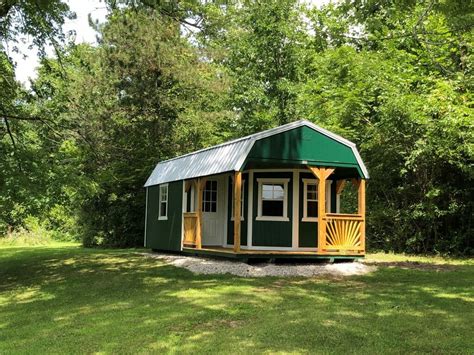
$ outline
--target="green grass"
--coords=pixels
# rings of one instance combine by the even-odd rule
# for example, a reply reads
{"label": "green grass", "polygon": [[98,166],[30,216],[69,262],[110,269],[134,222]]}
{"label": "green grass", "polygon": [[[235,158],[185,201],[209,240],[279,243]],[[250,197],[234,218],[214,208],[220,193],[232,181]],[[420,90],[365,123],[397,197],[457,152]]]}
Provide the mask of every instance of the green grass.
{"label": "green grass", "polygon": [[260,278],[248,279],[229,276],[212,276],[194,275],[186,270],[173,267],[155,259],[142,257],[132,250],[91,250],[72,245],[56,245],[44,247],[0,249],[0,353],[90,353],[94,352],[115,353],[207,353],[211,352],[230,353],[348,353],[380,354],[429,353],[473,353],[474,295],[474,268],[472,264],[453,265],[445,269],[427,270],[381,267],[375,273],[365,276],[338,279],[334,278],[305,279],[301,278]]}
{"label": "green grass", "polygon": [[367,255],[365,259],[367,262],[382,263],[397,263],[401,262],[420,263],[426,264],[445,265],[469,265],[474,266],[474,258],[451,258],[439,256],[429,256],[409,255],[405,254],[383,253],[372,253]]}

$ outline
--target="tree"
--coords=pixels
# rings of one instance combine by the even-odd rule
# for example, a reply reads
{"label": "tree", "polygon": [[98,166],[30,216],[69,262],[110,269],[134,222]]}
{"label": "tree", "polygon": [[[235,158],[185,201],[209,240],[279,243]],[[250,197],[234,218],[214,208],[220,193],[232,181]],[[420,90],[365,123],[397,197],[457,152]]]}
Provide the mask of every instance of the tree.
{"label": "tree", "polygon": [[18,96],[19,92],[19,87],[14,78],[4,74],[13,73],[15,66],[7,52],[7,47],[12,47],[12,51],[19,51],[17,45],[23,35],[31,36],[34,45],[38,48],[40,57],[45,57],[45,45],[51,44],[59,55],[61,45],[65,38],[62,28],[65,18],[74,18],[75,14],[69,11],[68,5],[64,2],[60,0],[47,1],[25,0],[7,0],[0,3],[0,73],[3,73],[0,83],[0,113],[2,117],[5,128],[9,133],[13,145],[15,144],[13,134],[9,128],[9,120],[17,120],[25,117],[20,115],[22,110],[20,106],[15,104],[15,100]]}
{"label": "tree", "polygon": [[238,115],[237,121],[227,123],[236,135],[248,134],[292,121],[295,117],[293,85],[298,82],[299,71],[304,58],[304,48],[307,35],[302,18],[301,7],[296,0],[285,0],[287,1],[243,2],[225,7],[210,6],[205,13],[203,29],[199,39],[207,46],[220,49],[213,59],[223,64],[230,73],[232,80],[232,88],[228,105]]}
{"label": "tree", "polygon": [[349,1],[339,6],[330,6],[310,14],[314,24],[316,49],[306,70],[305,78],[298,91],[298,111],[300,116],[317,118],[318,122],[340,133],[358,143],[372,176],[368,191],[369,221],[368,238],[371,248],[411,252],[472,252],[472,243],[469,237],[472,233],[473,199],[472,145],[474,140],[472,127],[473,115],[469,102],[472,94],[467,79],[472,75],[465,62],[472,45],[472,33],[467,27],[449,28],[449,24],[454,23],[450,12],[436,3],[418,4],[411,2],[367,2]]}
{"label": "tree", "polygon": [[45,61],[41,71],[43,75],[35,82],[34,89],[37,96],[33,101],[40,104],[38,109],[45,110],[52,102],[57,114],[70,130],[70,134],[78,146],[81,162],[78,172],[84,174],[91,188],[83,196],[80,219],[86,245],[132,246],[141,244],[143,233],[144,211],[144,192],[143,185],[156,162],[216,142],[219,138],[214,129],[218,122],[228,116],[222,109],[221,101],[225,99],[226,82],[217,68],[201,59],[196,49],[180,36],[180,30],[176,22],[160,16],[155,10],[143,10],[115,10],[102,30],[102,37],[98,48],[74,47],[68,52],[66,64],[69,81],[57,80],[60,68],[57,61]]}
{"label": "tree", "polygon": [[[97,28],[101,36],[98,46],[59,46],[57,58],[44,58],[31,92],[25,92],[14,80],[14,67],[6,55],[0,56],[1,103],[4,115],[0,148],[7,153],[0,164],[2,170],[1,221],[3,225],[21,225],[29,214],[62,232],[80,228],[86,245],[132,246],[141,244],[144,210],[144,192],[142,186],[156,162],[225,140],[303,118],[309,119],[356,142],[371,174],[368,190],[368,240],[370,248],[410,252],[473,253],[472,236],[474,201],[474,139],[472,101],[472,5],[460,0],[395,1],[349,0],[329,4],[320,9],[310,9],[295,0],[233,3],[137,1],[107,2],[112,12],[105,25]],[[65,11],[60,2],[51,2],[55,15],[48,21],[56,30]],[[29,2],[15,2],[18,11],[26,11]]]}
{"label": "tree", "polygon": [[49,198],[44,195],[40,198],[34,191],[40,191],[44,194],[46,186],[32,179],[36,172],[44,172],[44,168],[38,166],[37,156],[43,154],[36,131],[44,121],[42,117],[32,115],[27,108],[27,95],[24,90],[15,80],[15,65],[8,54],[7,49],[18,51],[17,45],[22,36],[29,36],[38,48],[40,57],[44,57],[46,44],[52,44],[58,54],[65,37],[61,28],[65,18],[70,18],[74,17],[66,3],[57,0],[49,1],[8,0],[0,2],[0,153],[2,157],[0,164],[1,174],[0,185],[1,189],[0,198],[0,234],[9,226],[19,226],[27,215],[39,215],[44,201]]}

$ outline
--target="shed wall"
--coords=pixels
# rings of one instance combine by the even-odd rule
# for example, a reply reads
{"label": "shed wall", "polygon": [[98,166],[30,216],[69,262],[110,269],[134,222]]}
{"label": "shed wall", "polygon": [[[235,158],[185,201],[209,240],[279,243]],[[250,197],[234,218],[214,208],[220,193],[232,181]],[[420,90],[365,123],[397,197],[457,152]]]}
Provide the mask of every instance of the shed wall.
{"label": "shed wall", "polygon": [[160,185],[156,185],[147,187],[148,193],[146,226],[145,247],[155,249],[173,251],[177,251],[181,250],[182,229],[183,191],[183,181],[177,181],[168,183],[168,220],[158,220],[159,208],[159,189]]}

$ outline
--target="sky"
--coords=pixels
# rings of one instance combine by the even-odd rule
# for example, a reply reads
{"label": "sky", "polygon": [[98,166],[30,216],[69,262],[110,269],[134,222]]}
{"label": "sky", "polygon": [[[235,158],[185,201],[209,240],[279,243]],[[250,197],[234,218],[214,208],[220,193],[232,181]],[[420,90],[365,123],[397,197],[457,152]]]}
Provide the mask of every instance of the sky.
{"label": "sky", "polygon": [[[96,32],[89,26],[88,15],[91,14],[92,19],[103,23],[107,14],[106,4],[100,0],[68,0],[67,2],[71,10],[76,13],[77,18],[73,20],[66,20],[63,29],[65,34],[72,29],[76,31],[75,43],[81,43],[85,42],[94,44],[96,41]],[[31,44],[31,38],[25,37],[26,42],[17,44],[21,53],[10,51],[10,55],[17,64],[15,73],[17,80],[28,86],[28,78],[34,78],[36,75],[36,68],[39,64],[37,54],[37,48],[27,49]],[[47,50],[48,56],[53,54],[52,47]]]}
{"label": "sky", "polygon": [[[76,13],[77,18],[73,20],[66,20],[63,29],[65,34],[71,30],[75,30],[76,36],[74,40],[76,44],[84,42],[94,44],[96,43],[96,32],[89,26],[88,15],[91,14],[92,19],[100,22],[104,22],[107,14],[106,4],[101,0],[67,0],[70,9]],[[17,80],[29,87],[29,78],[36,78],[36,69],[38,65],[37,48],[33,47],[32,49],[27,48],[31,45],[31,40],[26,37],[24,43],[17,43],[21,53],[11,51],[10,55],[16,63],[17,67],[15,72]],[[319,6],[331,0],[307,0],[307,2],[315,6]],[[50,55],[54,54],[50,47],[46,52]]]}

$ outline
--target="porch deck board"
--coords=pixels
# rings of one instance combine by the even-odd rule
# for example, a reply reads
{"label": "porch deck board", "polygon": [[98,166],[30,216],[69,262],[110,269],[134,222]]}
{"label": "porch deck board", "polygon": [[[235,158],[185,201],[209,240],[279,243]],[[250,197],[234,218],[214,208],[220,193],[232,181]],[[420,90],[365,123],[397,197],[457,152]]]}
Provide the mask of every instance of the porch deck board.
{"label": "porch deck board", "polygon": [[363,258],[364,254],[351,253],[343,254],[339,252],[327,252],[323,254],[316,251],[302,251],[268,250],[248,250],[242,249],[238,252],[234,252],[233,248],[228,248],[216,246],[206,247],[200,249],[184,247],[182,251],[183,253],[192,255],[217,256],[238,259],[265,258],[286,259],[284,258],[303,259],[352,259]]}

